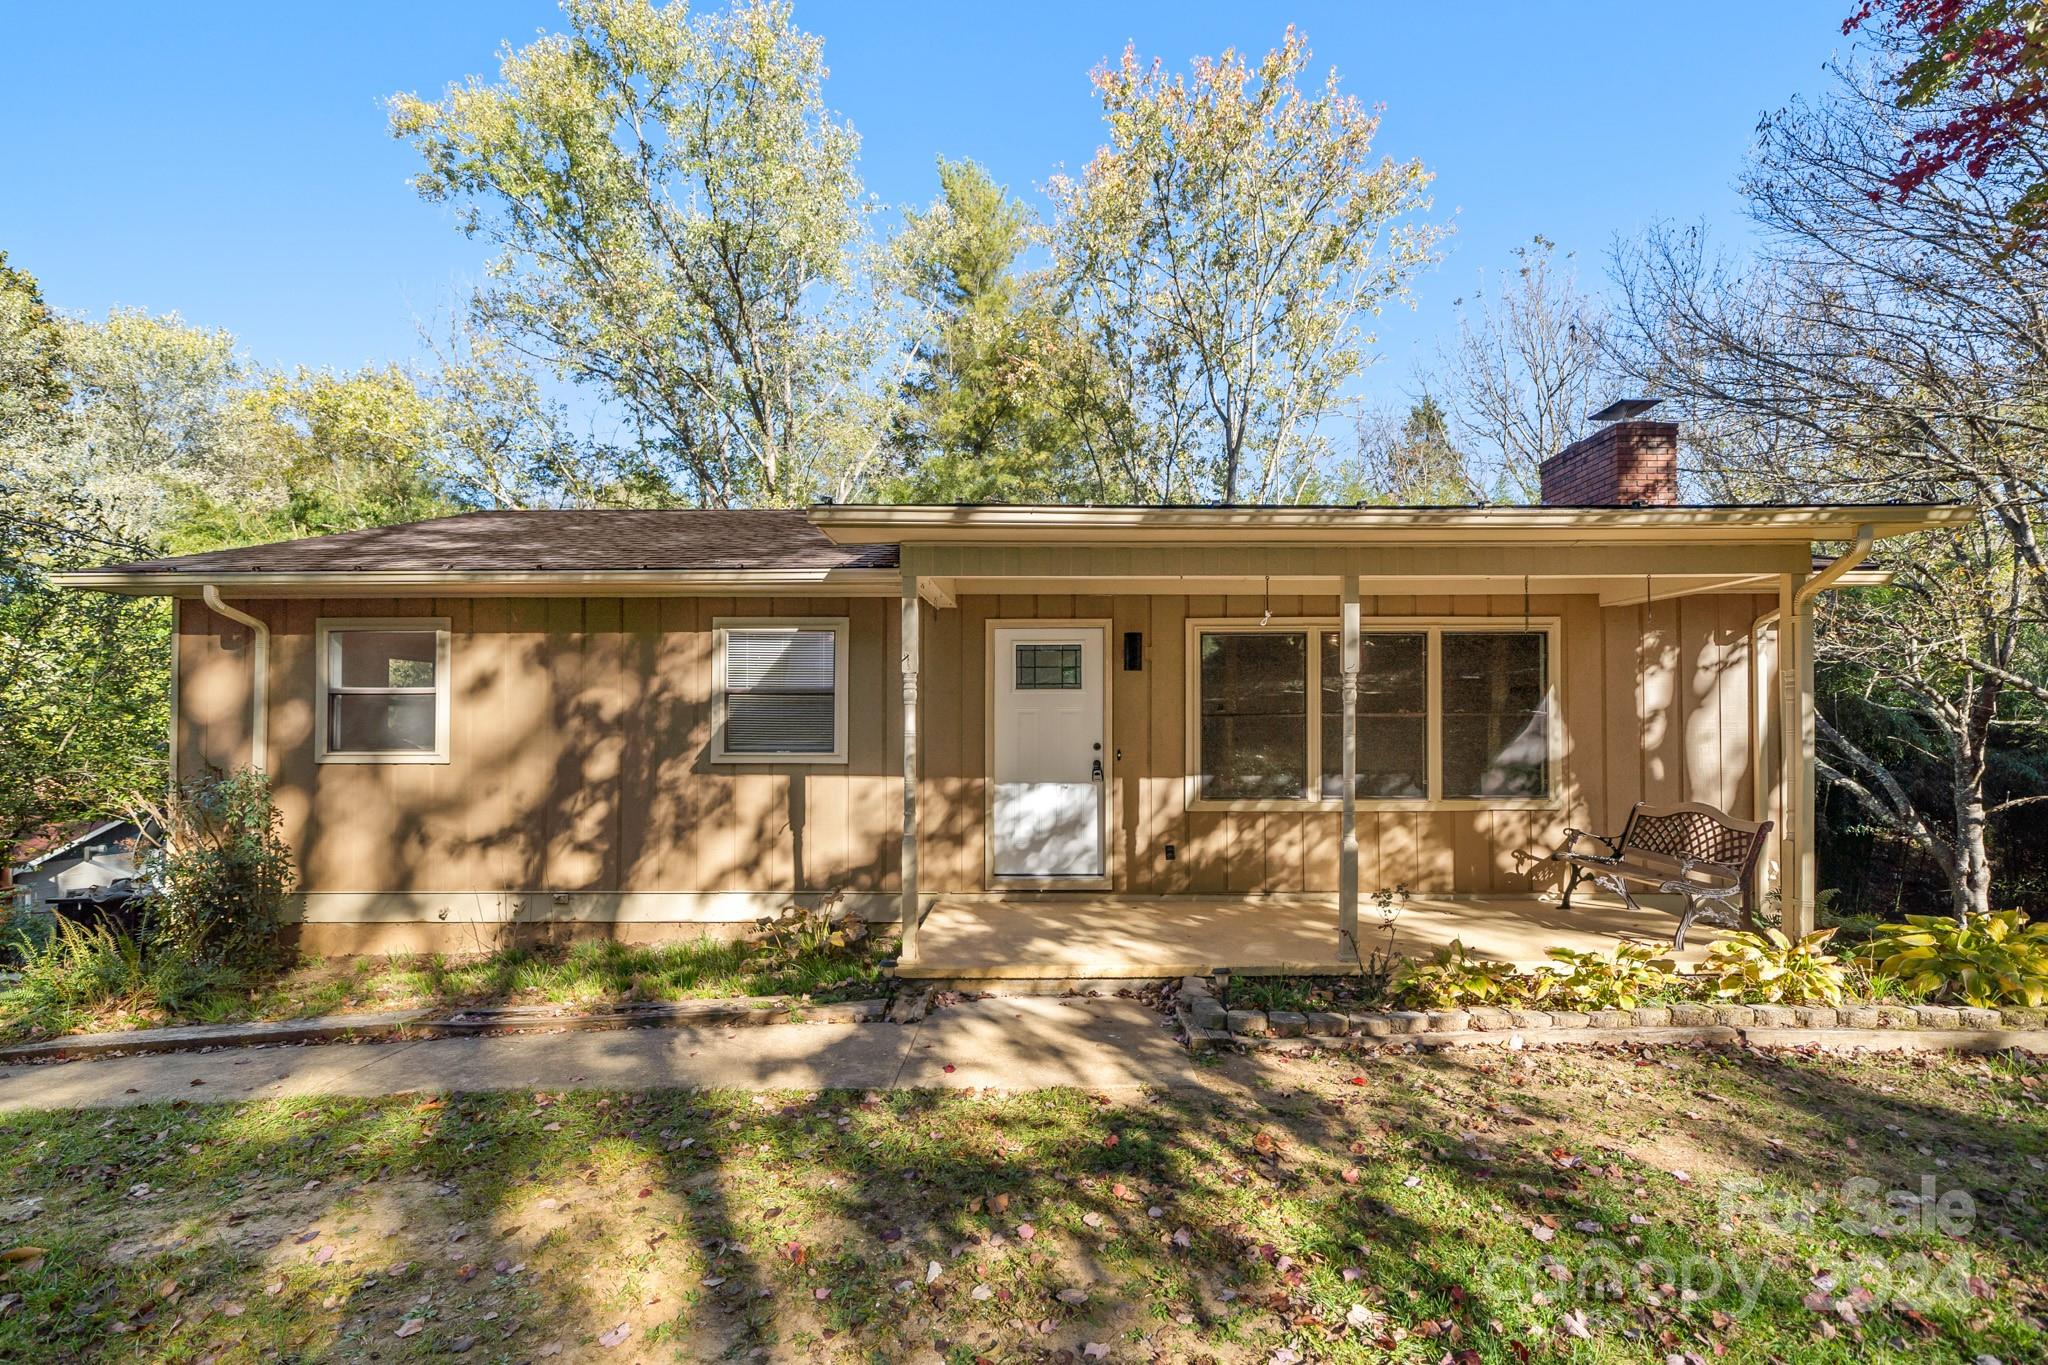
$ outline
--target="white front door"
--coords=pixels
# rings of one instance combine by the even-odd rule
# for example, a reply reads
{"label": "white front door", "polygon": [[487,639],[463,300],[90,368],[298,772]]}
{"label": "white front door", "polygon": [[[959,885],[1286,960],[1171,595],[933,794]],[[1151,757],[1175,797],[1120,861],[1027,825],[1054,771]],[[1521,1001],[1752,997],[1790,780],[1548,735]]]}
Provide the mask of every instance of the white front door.
{"label": "white front door", "polygon": [[1093,879],[1105,876],[1105,864],[1104,633],[1100,626],[997,628],[993,633],[993,785],[990,832],[993,876],[1008,879]]}

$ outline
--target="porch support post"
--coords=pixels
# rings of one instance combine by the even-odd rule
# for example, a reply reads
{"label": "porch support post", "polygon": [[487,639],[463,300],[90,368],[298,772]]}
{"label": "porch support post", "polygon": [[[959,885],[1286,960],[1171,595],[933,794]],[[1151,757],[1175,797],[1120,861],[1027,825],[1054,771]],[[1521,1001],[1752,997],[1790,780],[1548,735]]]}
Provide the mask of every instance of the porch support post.
{"label": "porch support post", "polygon": [[904,573],[901,596],[901,676],[903,712],[902,743],[901,923],[902,927],[901,961],[915,961],[920,913],[919,878],[920,839],[918,805],[919,770],[917,740],[918,698],[920,658],[920,584],[916,574]]}
{"label": "porch support post", "polygon": [[1359,577],[1355,574],[1345,575],[1342,600],[1341,771],[1342,791],[1339,884],[1339,956],[1347,960],[1357,957],[1359,893],[1357,816],[1356,805],[1357,749],[1357,707],[1361,647]]}
{"label": "porch support post", "polygon": [[1798,590],[1804,576],[1786,575],[1780,580],[1778,630],[1778,680],[1782,818],[1778,878],[1779,907],[1783,931],[1794,937],[1813,930],[1815,914],[1814,793],[1815,721],[1813,689],[1813,621],[1811,601],[1800,603]]}

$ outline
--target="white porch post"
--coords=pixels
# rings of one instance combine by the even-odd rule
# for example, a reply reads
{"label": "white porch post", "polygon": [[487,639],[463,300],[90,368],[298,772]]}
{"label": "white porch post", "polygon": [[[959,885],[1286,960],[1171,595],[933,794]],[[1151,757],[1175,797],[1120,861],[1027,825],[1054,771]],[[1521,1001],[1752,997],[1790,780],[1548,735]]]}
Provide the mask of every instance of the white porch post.
{"label": "white porch post", "polygon": [[901,861],[901,961],[915,961],[920,912],[919,885],[919,846],[917,721],[920,656],[920,590],[917,575],[905,572],[902,585],[901,606],[902,757],[903,763]]}
{"label": "white porch post", "polygon": [[1339,955],[1345,959],[1355,958],[1358,951],[1359,880],[1356,811],[1357,743],[1357,707],[1360,661],[1360,600],[1358,575],[1348,573],[1344,579],[1342,609],[1341,763],[1342,801],[1339,879]]}
{"label": "white porch post", "polygon": [[1813,931],[1816,913],[1817,866],[1815,856],[1815,744],[1813,607],[1811,599],[1800,603],[1798,589],[1804,582],[1804,575],[1786,575],[1780,582],[1778,645],[1780,755],[1783,766],[1780,787],[1783,802],[1778,885],[1783,930],[1793,937]]}

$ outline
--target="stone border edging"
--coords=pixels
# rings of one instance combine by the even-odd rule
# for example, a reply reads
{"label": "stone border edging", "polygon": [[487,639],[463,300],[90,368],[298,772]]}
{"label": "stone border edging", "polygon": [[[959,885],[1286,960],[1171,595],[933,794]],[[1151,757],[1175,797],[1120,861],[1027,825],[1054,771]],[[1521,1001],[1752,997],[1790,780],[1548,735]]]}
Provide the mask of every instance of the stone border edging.
{"label": "stone border edging", "polygon": [[420,1040],[492,1033],[602,1031],[636,1028],[746,1027],[791,1023],[864,1023],[882,1020],[890,1002],[884,998],[809,1005],[788,997],[743,997],[627,1006],[569,1014],[553,1006],[494,1007],[461,1011],[443,1018],[428,1018],[426,1009],[220,1025],[196,1025],[69,1036],[29,1043],[0,1045],[0,1063],[52,1061],[101,1056],[203,1051],[210,1049],[349,1041]]}
{"label": "stone border edging", "polygon": [[1592,1011],[1570,1011],[1491,1007],[1426,1011],[1297,1012],[1225,1010],[1203,977],[1186,977],[1176,998],[1176,1013],[1192,1048],[1222,1043],[1254,1049],[1289,1044],[1326,1047],[1520,1045],[1619,1042],[1710,1043],[1792,1047],[1817,1046],[1981,1051],[2013,1048],[2048,1053],[2048,1010],[2033,1008],[1989,1009],[1927,1005],[1792,1006],[1698,1003]]}

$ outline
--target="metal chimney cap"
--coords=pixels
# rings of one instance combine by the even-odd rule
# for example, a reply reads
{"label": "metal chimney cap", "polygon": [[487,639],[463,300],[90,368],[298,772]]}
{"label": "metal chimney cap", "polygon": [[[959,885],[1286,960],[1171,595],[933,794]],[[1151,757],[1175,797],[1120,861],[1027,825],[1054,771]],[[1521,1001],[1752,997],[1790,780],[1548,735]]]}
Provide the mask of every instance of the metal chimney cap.
{"label": "metal chimney cap", "polygon": [[1590,415],[1589,420],[1598,423],[1605,423],[1636,418],[1656,407],[1663,400],[1655,398],[1626,398],[1617,400]]}

